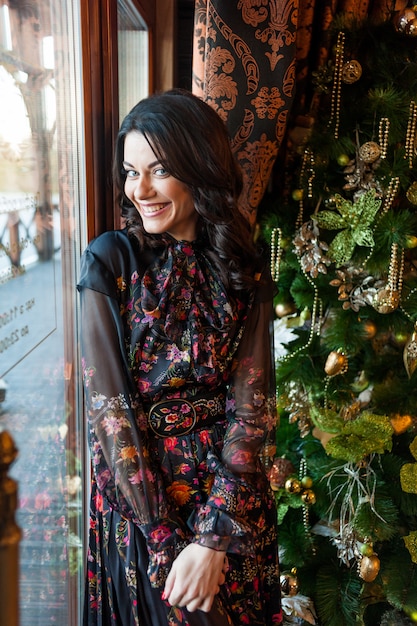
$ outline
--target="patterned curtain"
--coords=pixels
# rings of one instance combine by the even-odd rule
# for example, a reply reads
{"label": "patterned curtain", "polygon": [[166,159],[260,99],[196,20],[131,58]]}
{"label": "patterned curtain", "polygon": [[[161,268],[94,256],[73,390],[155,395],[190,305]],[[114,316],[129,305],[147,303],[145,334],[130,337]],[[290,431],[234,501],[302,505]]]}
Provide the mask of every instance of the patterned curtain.
{"label": "patterned curtain", "polygon": [[193,92],[209,103],[219,114],[227,124],[232,140],[232,148],[244,173],[244,191],[241,197],[241,209],[248,214],[253,223],[256,218],[256,210],[266,189],[272,169],[285,134],[289,112],[295,89],[295,74],[296,40],[298,0],[196,0],[193,61]]}

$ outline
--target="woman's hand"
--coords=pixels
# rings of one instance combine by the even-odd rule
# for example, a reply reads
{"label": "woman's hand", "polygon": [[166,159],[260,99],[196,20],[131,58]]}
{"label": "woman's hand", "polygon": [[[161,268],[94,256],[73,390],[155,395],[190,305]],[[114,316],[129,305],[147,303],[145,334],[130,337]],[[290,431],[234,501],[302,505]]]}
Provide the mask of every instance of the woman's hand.
{"label": "woman's hand", "polygon": [[209,613],[215,596],[219,591],[221,586],[225,581],[225,575],[228,567],[226,553],[222,551],[218,551],[196,544],[189,544],[178,556],[175,560],[166,581],[163,597],[173,606],[186,607],[188,611],[192,612],[198,609]]}

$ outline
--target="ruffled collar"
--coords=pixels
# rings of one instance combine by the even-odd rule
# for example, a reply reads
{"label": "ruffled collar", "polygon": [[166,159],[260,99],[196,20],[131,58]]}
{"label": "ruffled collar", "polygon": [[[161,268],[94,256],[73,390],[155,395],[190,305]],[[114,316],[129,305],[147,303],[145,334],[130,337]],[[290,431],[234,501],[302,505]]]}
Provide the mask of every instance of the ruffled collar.
{"label": "ruffled collar", "polygon": [[153,328],[157,335],[175,344],[180,351],[187,352],[195,362],[210,368],[224,368],[230,357],[232,343],[235,337],[237,329],[241,327],[246,310],[242,303],[229,297],[212,263],[204,252],[201,242],[180,241],[171,239],[169,243],[164,249],[160,249],[154,260],[145,271],[142,282],[141,297],[141,306],[143,313],[140,324]]}

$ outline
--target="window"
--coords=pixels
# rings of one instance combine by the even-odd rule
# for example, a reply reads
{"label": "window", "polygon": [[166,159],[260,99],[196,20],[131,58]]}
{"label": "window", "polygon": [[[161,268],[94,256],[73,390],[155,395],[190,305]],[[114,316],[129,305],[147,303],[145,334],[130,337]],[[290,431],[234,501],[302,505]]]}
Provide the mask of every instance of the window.
{"label": "window", "polygon": [[56,0],[10,1],[0,3],[0,379],[4,395],[0,407],[0,426],[10,432],[19,454],[9,474],[18,482],[18,507],[16,518],[22,532],[20,547],[20,626],[46,626],[50,624],[78,624],[80,612],[80,587],[83,576],[82,529],[83,509],[82,468],[84,460],[84,447],[80,427],[80,396],[78,386],[75,285],[86,209],[85,197],[79,15],[76,2]]}

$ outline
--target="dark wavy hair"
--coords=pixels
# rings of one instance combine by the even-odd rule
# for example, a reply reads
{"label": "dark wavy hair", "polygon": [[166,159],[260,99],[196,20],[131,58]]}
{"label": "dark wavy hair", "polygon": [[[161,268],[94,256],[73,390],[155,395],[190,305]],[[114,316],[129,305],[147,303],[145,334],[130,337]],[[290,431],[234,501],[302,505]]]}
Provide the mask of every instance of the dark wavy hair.
{"label": "dark wavy hair", "polygon": [[254,274],[260,270],[260,259],[255,247],[251,226],[238,207],[238,198],[242,190],[242,175],[232,153],[228,134],[224,123],[212,107],[188,91],[177,89],[153,95],[141,101],[130,111],[121,124],[117,139],[114,166],[114,178],[119,202],[129,235],[135,235],[142,247],[155,247],[164,243],[164,236],[145,233],[138,211],[124,193],[126,174],[122,165],[124,158],[124,143],[126,135],[132,131],[139,132],[145,137],[160,163],[172,176],[186,184],[191,192],[198,217],[197,228],[197,238],[216,267],[226,287],[236,292],[251,291],[255,283]]}

